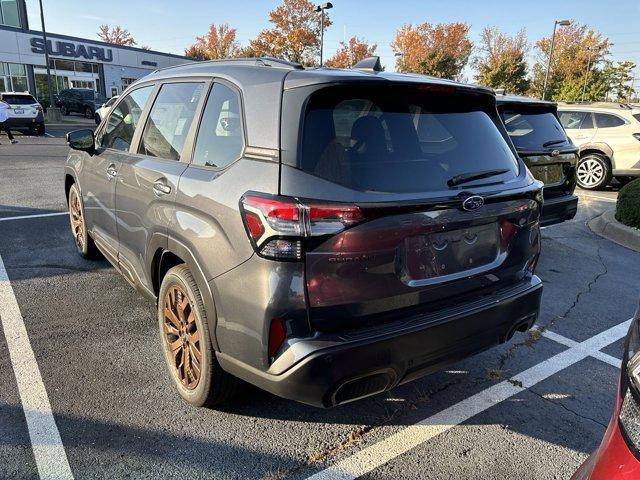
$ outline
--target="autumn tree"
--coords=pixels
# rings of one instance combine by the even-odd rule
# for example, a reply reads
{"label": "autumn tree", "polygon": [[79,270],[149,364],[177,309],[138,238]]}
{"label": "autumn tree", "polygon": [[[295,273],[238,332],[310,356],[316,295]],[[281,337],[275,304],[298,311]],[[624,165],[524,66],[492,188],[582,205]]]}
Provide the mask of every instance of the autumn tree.
{"label": "autumn tree", "polygon": [[631,61],[624,61],[622,62],[617,62],[616,65],[612,65],[607,80],[607,93],[611,92],[615,97],[617,101],[626,102],[630,100],[634,93],[634,90],[631,84],[634,78],[633,71],[637,66]]}
{"label": "autumn tree", "polygon": [[99,27],[97,35],[101,40],[107,43],[116,44],[114,45],[131,46],[136,45],[136,42],[128,30],[118,26],[111,28],[108,24],[104,24]]}
{"label": "autumn tree", "polygon": [[205,35],[196,37],[196,42],[185,50],[185,56],[201,60],[212,59],[232,58],[238,56],[240,52],[240,47],[236,39],[236,29],[225,23],[219,25],[211,24],[208,31]]}
{"label": "autumn tree", "polygon": [[503,88],[510,93],[523,94],[529,89],[529,82],[527,75],[527,68],[526,55],[528,46],[524,29],[520,31],[513,37],[504,34],[494,27],[487,27],[482,31],[479,50],[480,54],[474,60],[473,64],[477,71],[475,78],[477,82],[483,85],[495,88]]}
{"label": "autumn tree", "polygon": [[340,42],[340,46],[334,55],[324,63],[329,67],[342,68],[348,68],[363,59],[374,55],[377,48],[377,44],[370,44],[365,40],[361,40],[354,36],[349,39],[348,42]]}
{"label": "autumn tree", "polygon": [[[272,56],[307,65],[314,65],[318,64],[320,36],[320,14],[314,11],[314,4],[308,0],[283,0],[281,4],[269,13],[269,20],[273,27],[260,32],[256,38],[250,41],[247,51],[256,56]],[[329,27],[332,23],[326,11],[324,17],[324,28]]]}
{"label": "autumn tree", "polygon": [[410,72],[426,74],[444,78],[455,79],[459,78],[463,69],[468,63],[472,48],[472,44],[468,37],[470,26],[460,22],[434,25],[426,22],[415,26],[407,23],[397,31],[391,46],[397,56],[396,65],[396,70],[400,72]]}
{"label": "autumn tree", "polygon": [[[556,30],[553,55],[548,81],[546,98],[561,101],[577,101],[581,100],[586,78],[587,82],[584,100],[597,100],[603,97],[603,91],[606,87],[602,73],[601,64],[609,53],[610,42],[599,33],[585,26],[580,26],[573,22],[569,25],[560,27]],[[538,40],[535,45],[536,51],[536,62],[533,66],[530,94],[537,97],[542,96],[545,75],[549,57],[551,42],[551,36]]]}

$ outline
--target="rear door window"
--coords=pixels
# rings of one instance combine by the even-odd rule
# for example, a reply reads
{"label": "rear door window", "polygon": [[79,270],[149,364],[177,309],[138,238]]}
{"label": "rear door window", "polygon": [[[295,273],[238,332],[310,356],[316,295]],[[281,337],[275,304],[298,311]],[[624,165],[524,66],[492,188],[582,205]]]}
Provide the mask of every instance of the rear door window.
{"label": "rear door window", "polygon": [[199,128],[192,164],[222,169],[239,158],[244,146],[244,139],[239,97],[237,93],[225,85],[216,83],[208,98]]}
{"label": "rear door window", "polygon": [[464,186],[499,182],[514,178],[518,172],[517,162],[508,144],[500,132],[490,111],[495,108],[486,99],[480,100],[471,96],[432,93],[415,86],[373,87],[349,87],[338,86],[322,89],[311,96],[304,119],[299,166],[302,170],[333,182],[364,191],[398,193],[421,192],[448,189],[447,181],[455,176],[490,170],[505,170],[502,174],[468,183]]}
{"label": "rear door window", "polygon": [[188,83],[170,83],[162,86],[151,109],[139,148],[139,153],[150,156],[171,160],[179,160],[188,133],[197,109],[204,87],[204,83]]}
{"label": "rear door window", "polygon": [[598,128],[611,128],[621,126],[625,124],[625,120],[615,115],[609,114],[599,113],[595,113],[595,118],[596,124]]}
{"label": "rear door window", "polygon": [[553,112],[548,110],[544,110],[529,108],[511,108],[507,107],[500,112],[508,133],[516,148],[524,150],[544,150],[548,148],[554,148],[566,146],[569,142],[563,129]]}

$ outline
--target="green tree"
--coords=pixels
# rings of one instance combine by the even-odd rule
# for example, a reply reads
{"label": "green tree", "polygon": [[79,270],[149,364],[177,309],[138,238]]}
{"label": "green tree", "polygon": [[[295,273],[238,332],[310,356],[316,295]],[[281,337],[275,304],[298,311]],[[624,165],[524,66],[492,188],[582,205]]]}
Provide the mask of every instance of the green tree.
{"label": "green tree", "polygon": [[477,71],[475,78],[477,82],[483,85],[495,88],[503,88],[510,93],[523,94],[529,89],[529,81],[527,77],[527,65],[525,57],[528,47],[525,31],[521,30],[515,36],[510,37],[502,33],[495,27],[486,27],[481,34],[480,53],[475,59],[473,63]]}
{"label": "green tree", "polygon": [[[556,32],[553,55],[547,88],[546,98],[561,101],[581,101],[585,78],[587,82],[587,88],[585,94],[585,100],[597,100],[592,95],[599,91],[602,86],[594,86],[593,82],[600,80],[600,65],[609,53],[610,41],[599,33],[584,25],[580,26],[573,22],[567,26],[559,26]],[[533,96],[541,97],[551,44],[551,36],[538,40],[535,45],[537,54],[535,63],[532,69],[532,77],[529,93]]]}

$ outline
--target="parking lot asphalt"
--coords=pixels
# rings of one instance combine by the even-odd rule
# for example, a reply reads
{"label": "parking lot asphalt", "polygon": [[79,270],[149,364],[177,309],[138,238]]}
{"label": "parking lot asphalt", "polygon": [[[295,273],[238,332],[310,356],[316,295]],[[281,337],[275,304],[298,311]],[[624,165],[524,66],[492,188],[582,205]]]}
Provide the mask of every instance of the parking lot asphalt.
{"label": "parking lot asphalt", "polygon": [[[447,369],[381,395],[328,410],[305,406],[247,387],[234,405],[223,411],[189,408],[172,389],[166,374],[156,327],[154,305],[135,292],[105,261],[85,261],[76,254],[64,211],[66,207],[61,172],[67,151],[62,129],[49,129],[50,137],[16,137],[20,143],[12,146],[0,135],[0,316],[3,320],[0,338],[0,478],[39,478],[54,468],[43,459],[68,466],[67,478],[312,478],[316,479],[353,478],[387,479],[394,478],[567,478],[599,443],[611,413],[625,328],[639,300],[640,255],[592,234],[584,223],[615,204],[616,188],[601,192],[581,192],[577,219],[543,229],[543,250],[537,271],[545,285],[539,324],[546,332],[517,333],[510,342],[455,364]],[[34,359],[16,355],[15,345],[24,340],[12,328],[23,323]],[[53,417],[59,436],[35,436],[34,425],[44,426]],[[36,379],[24,374],[35,365],[52,417],[38,395]],[[14,300],[18,309],[8,310]]]}

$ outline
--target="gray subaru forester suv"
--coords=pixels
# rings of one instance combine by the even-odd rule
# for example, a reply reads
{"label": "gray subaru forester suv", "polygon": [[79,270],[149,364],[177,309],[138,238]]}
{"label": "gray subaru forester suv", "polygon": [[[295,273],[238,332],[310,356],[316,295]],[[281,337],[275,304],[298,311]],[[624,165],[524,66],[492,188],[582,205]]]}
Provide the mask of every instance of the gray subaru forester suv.
{"label": "gray subaru forester suv", "polygon": [[130,283],[157,303],[160,338],[171,377],[182,398],[195,406],[227,403],[241,379],[283,397],[326,408],[381,392],[439,369],[445,365],[505,341],[532,326],[538,314],[543,285],[534,272],[540,249],[539,215],[542,202],[541,187],[519,159],[498,114],[492,90],[416,75],[385,73],[380,69],[309,69],[276,59],[262,58],[197,63],[156,71],[128,88],[96,130],[77,130],[67,135],[71,151],[67,160],[65,184],[72,230],[79,253],[88,258],[102,253]]}

